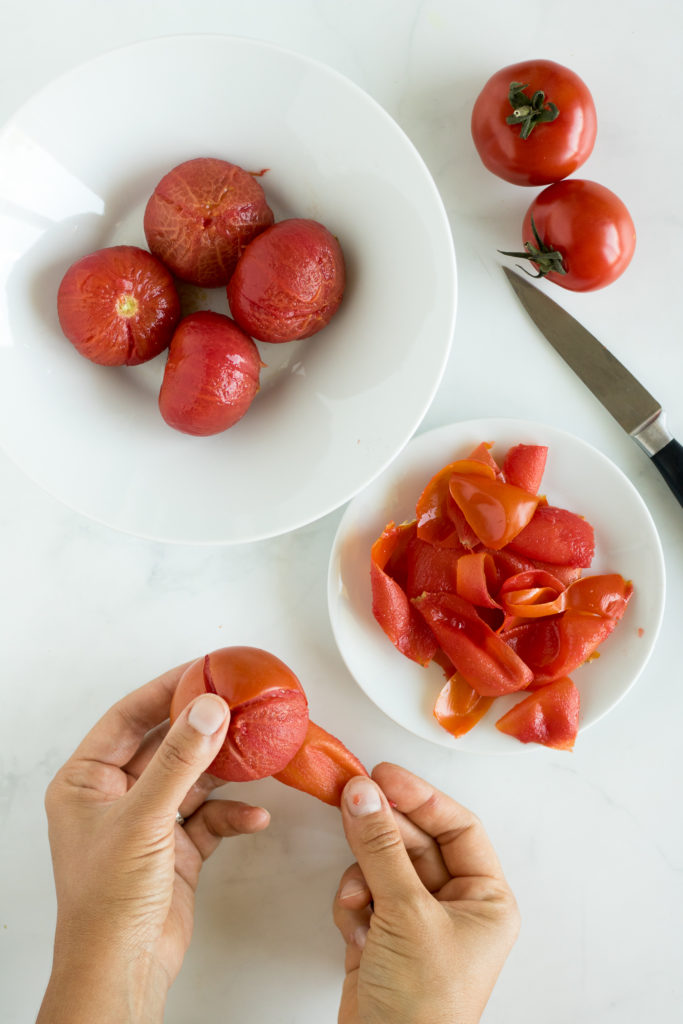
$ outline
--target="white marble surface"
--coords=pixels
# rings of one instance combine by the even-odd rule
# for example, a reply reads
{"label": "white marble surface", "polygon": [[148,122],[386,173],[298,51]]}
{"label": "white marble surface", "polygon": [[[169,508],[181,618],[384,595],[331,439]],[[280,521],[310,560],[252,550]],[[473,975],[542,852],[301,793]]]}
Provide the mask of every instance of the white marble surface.
{"label": "white marble surface", "polygon": [[[599,142],[580,174],[611,186],[629,205],[639,234],[636,255],[624,278],[605,290],[582,296],[556,289],[551,293],[618,354],[668,409],[671,429],[682,439],[683,327],[679,261],[683,238],[680,190],[683,8],[673,0],[652,3],[576,0],[570,7],[538,3],[473,5],[460,0],[279,0],[116,3],[34,1],[5,9],[0,40],[0,121],[56,75],[105,50],[156,35],[211,31],[266,39],[320,59],[354,80],[384,106],[419,147],[448,207],[458,257],[460,297],[453,351],[442,385],[420,429],[480,416],[527,416],[574,432],[602,450],[630,477],[651,510],[668,562],[667,606],[659,643],[638,684],[607,718],[581,736],[573,755],[543,751],[502,759],[453,753],[409,735],[384,717],[350,678],[334,645],[325,603],[326,561],[341,510],[287,536],[237,548],[168,546],[122,535],[87,521],[46,495],[0,454],[0,516],[2,713],[0,717],[0,1015],[7,1024],[22,1024],[35,1016],[50,964],[54,901],[42,799],[46,783],[96,717],[122,693],[179,661],[230,642],[253,643],[275,651],[295,668],[308,690],[313,718],[333,728],[367,764],[393,758],[425,776],[480,813],[492,836],[522,909],[523,930],[484,1016],[488,1024],[637,1024],[678,1019],[683,998],[683,869],[680,618],[683,607],[683,512],[648,461],[545,345],[517,305],[500,271],[496,248],[517,244],[518,223],[534,191],[509,186],[482,169],[469,138],[469,112],[479,88],[495,69],[518,59],[543,56],[571,66],[590,84],[599,112]],[[336,1019],[343,951],[328,909],[339,875],[349,860],[336,811],[268,780],[245,787],[246,796],[270,807],[274,822],[263,836],[226,843],[207,868],[200,890],[194,943],[168,1004],[168,1024],[215,1020],[256,1020],[263,1024],[315,1024]]]}

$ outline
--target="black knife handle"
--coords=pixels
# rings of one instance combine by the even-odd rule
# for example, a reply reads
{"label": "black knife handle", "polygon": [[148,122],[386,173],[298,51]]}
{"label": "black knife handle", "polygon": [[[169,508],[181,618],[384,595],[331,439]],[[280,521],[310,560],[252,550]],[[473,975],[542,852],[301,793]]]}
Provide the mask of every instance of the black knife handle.
{"label": "black knife handle", "polygon": [[664,478],[667,484],[679,502],[683,507],[683,447],[677,440],[673,439],[652,456],[652,461]]}

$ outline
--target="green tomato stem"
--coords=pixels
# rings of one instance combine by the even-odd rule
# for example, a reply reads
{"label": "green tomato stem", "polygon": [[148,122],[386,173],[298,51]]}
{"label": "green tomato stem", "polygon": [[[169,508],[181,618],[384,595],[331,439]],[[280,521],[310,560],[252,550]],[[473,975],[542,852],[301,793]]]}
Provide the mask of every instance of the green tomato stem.
{"label": "green tomato stem", "polygon": [[528,89],[528,84],[512,82],[509,88],[508,99],[513,109],[513,113],[505,118],[508,125],[521,125],[520,138],[527,139],[536,125],[540,123],[555,121],[559,114],[559,109],[554,103],[545,101],[545,93],[541,90],[537,90],[530,99],[523,90]]}
{"label": "green tomato stem", "polygon": [[566,274],[567,272],[562,254],[557,250],[545,245],[538,232],[532,215],[531,223],[536,245],[528,241],[524,242],[525,252],[517,252],[497,250],[503,255],[530,260],[535,264],[538,272],[534,274],[518,263],[518,267],[530,276],[537,278],[543,277],[550,273]]}

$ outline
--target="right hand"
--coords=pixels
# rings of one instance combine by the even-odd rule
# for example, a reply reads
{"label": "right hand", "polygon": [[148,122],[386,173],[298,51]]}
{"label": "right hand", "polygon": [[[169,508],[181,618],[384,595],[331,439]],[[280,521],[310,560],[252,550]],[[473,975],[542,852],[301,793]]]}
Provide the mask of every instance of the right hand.
{"label": "right hand", "polygon": [[334,920],[346,943],[346,973],[338,1021],[342,1024],[477,1024],[502,967],[519,931],[519,916],[515,899],[504,878],[498,859],[480,822],[471,812],[405,769],[386,763],[376,766],[371,779],[356,777],[347,784],[341,801],[346,838],[358,861],[343,874],[334,904]]}

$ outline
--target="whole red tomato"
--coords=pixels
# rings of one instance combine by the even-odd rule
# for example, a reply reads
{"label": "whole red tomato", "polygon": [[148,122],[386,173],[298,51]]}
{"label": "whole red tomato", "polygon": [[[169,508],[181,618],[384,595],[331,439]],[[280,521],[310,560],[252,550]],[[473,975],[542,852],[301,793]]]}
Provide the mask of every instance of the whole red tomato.
{"label": "whole red tomato", "polygon": [[571,291],[589,291],[604,287],[621,275],[631,260],[635,247],[635,227],[625,204],[611,191],[598,183],[581,179],[570,179],[552,184],[541,192],[530,205],[524,220],[522,234],[525,252],[505,254],[527,259],[536,267],[538,274]]}
{"label": "whole red tomato", "polygon": [[93,362],[106,366],[138,365],[155,357],[168,346],[180,316],[180,302],[171,273],[160,261],[147,251],[135,246],[120,245],[100,249],[83,257],[70,266],[60,283],[57,299],[58,318],[63,332],[81,354]]}
{"label": "whole red tomato", "polygon": [[591,94],[582,79],[568,68],[548,60],[531,60],[507,66],[496,73],[485,84],[474,105],[471,122],[472,137],[481,160],[491,172],[511,183],[526,186],[544,185],[563,179],[584,163],[593,149],[597,130],[596,112]]}
{"label": "whole red tomato", "polygon": [[144,215],[144,231],[151,252],[161,260],[176,277],[206,288],[227,284],[243,249],[262,231],[273,223],[274,216],[267,204],[263,189],[250,173],[236,165],[221,159],[202,157],[184,162],[170,170],[156,186],[147,204]]}
{"label": "whole red tomato", "polygon": [[261,233],[247,246],[240,258],[227,288],[227,294],[231,312],[235,320],[243,330],[258,340],[271,343],[280,343],[310,337],[328,324],[341,304],[345,285],[344,257],[338,240],[320,223],[310,219],[292,218],[278,222]]}
{"label": "whole red tomato", "polygon": [[261,360],[255,343],[227,316],[211,311],[200,311],[188,315],[180,322],[172,337],[159,396],[159,408],[164,419],[171,427],[188,434],[204,436],[220,433],[237,423],[246,413],[258,391]]}

